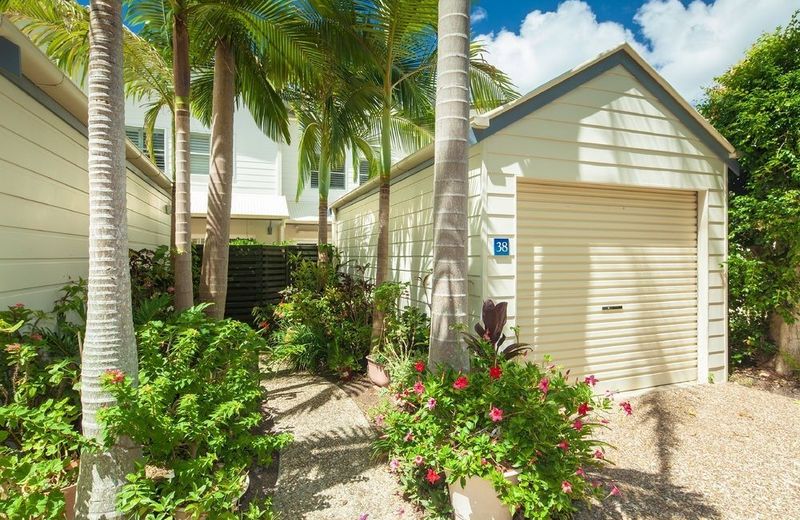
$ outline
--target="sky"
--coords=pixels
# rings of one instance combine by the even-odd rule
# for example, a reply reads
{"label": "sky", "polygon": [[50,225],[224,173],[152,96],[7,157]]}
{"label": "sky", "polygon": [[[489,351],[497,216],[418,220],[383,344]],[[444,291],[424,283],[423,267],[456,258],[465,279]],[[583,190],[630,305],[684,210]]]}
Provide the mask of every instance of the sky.
{"label": "sky", "polygon": [[[713,79],[741,59],[745,52],[760,35],[788,22],[793,12],[800,9],[800,0],[473,0],[472,19],[472,36],[483,41],[487,50],[486,59],[509,74],[522,94],[610,48],[627,41],[691,103],[702,99],[704,88],[713,84]],[[89,0],[77,0],[85,5]]]}
{"label": "sky", "polygon": [[486,59],[509,74],[522,94],[626,40],[675,87],[690,102],[700,101],[704,88],[713,84],[713,79],[740,60],[745,52],[760,35],[788,22],[793,12],[800,9],[800,0],[481,0],[473,2],[472,19],[472,35],[483,42],[487,50]]}

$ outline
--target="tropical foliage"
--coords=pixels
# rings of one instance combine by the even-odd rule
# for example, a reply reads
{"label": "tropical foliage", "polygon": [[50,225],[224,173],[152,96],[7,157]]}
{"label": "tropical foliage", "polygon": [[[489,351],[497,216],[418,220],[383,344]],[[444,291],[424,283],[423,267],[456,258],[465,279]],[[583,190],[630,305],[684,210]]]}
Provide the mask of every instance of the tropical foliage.
{"label": "tropical foliage", "polygon": [[120,436],[127,436],[144,448],[144,456],[119,496],[120,509],[133,518],[170,518],[176,509],[219,516],[231,510],[241,494],[247,471],[255,463],[268,465],[273,453],[289,441],[287,434],[271,435],[259,429],[263,421],[261,406],[264,396],[258,364],[259,353],[264,350],[265,341],[247,325],[231,320],[214,321],[205,316],[202,307],[196,307],[166,321],[152,321],[138,330],[140,356],[139,387],[134,386],[126,375],[117,371],[108,372],[103,376],[104,386],[115,398],[118,404],[102,411],[101,419],[105,425],[106,443]]}
{"label": "tropical foliage", "polygon": [[[471,371],[465,374],[442,366],[435,373],[428,371],[424,361],[416,361],[403,379],[393,375],[393,401],[385,404],[374,420],[382,433],[375,445],[378,450],[389,455],[389,470],[396,473],[410,497],[425,508],[429,518],[451,518],[447,485],[476,476],[490,480],[501,500],[525,518],[542,519],[564,516],[575,510],[576,502],[592,497],[601,498],[619,493],[613,483],[605,483],[597,472],[606,464],[604,444],[594,439],[597,430],[604,427],[604,413],[613,408],[611,398],[594,396],[593,388],[598,380],[592,376],[572,383],[558,366],[514,362],[496,354],[495,334],[482,334],[477,341],[483,343],[471,359]],[[484,331],[501,330],[505,322],[505,312],[490,313],[480,329]],[[624,413],[631,414],[630,403],[623,402],[619,405]],[[495,328],[490,316],[502,316]]]}
{"label": "tropical foliage", "polygon": [[[707,98],[698,108],[731,142],[740,154],[741,175],[729,178],[731,189],[729,219],[730,258],[728,263],[731,354],[733,363],[759,361],[772,354],[775,349],[770,332],[770,321],[795,323],[800,302],[800,173],[800,53],[800,18],[796,14],[787,26],[760,38],[743,60],[717,79],[716,84],[707,91]],[[795,359],[795,368],[800,368],[800,359]],[[791,366],[791,360],[778,358]]]}
{"label": "tropical foliage", "polygon": [[346,376],[359,370],[369,349],[373,285],[368,280],[346,273],[338,256],[334,253],[329,262],[319,264],[307,260],[300,262],[293,272],[293,284],[283,292],[283,301],[272,309],[271,327],[268,317],[262,317],[262,329],[270,331],[271,361],[280,364],[286,364],[295,369],[325,371]]}
{"label": "tropical foliage", "polygon": [[[74,484],[77,478],[78,461],[81,450],[92,445],[79,434],[80,402],[78,391],[79,355],[79,336],[72,333],[83,326],[80,322],[64,322],[63,315],[81,302],[68,293],[58,304],[54,315],[32,310],[19,303],[0,313],[0,438],[0,515],[6,518],[63,518],[65,499],[61,489]],[[42,326],[51,319],[57,326],[47,328]]]}

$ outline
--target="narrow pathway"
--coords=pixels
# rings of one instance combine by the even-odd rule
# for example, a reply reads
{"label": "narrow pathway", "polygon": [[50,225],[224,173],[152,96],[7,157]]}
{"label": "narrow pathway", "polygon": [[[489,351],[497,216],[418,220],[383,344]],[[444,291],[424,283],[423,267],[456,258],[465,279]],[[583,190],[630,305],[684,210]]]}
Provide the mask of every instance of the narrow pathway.
{"label": "narrow pathway", "polygon": [[286,520],[358,520],[366,513],[369,520],[416,519],[413,507],[401,498],[399,485],[388,471],[385,463],[373,460],[371,444],[375,434],[361,410],[339,387],[320,377],[307,374],[280,373],[264,382],[268,392],[268,404],[273,414],[277,431],[291,432],[295,441],[280,454],[277,487],[273,500],[276,511]]}

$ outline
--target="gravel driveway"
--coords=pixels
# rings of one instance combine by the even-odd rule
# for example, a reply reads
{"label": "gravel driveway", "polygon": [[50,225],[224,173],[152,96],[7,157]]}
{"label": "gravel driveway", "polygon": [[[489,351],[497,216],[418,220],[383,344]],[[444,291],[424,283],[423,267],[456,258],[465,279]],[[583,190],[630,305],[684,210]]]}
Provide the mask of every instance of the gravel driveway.
{"label": "gravel driveway", "polygon": [[607,458],[617,464],[604,471],[605,476],[616,481],[622,492],[622,497],[608,499],[600,506],[576,515],[577,519],[708,519],[785,520],[800,519],[800,400],[732,384],[719,384],[654,392],[631,400],[635,415],[628,417],[615,414],[603,439],[618,448],[608,452]]}

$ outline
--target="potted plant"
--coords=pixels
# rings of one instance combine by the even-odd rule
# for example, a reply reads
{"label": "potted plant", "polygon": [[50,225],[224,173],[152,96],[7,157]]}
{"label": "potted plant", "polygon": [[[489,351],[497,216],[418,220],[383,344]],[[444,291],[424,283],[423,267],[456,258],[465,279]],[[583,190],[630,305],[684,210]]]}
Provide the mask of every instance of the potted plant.
{"label": "potted plant", "polygon": [[[393,383],[394,403],[385,404],[379,419],[383,429],[376,446],[388,454],[390,469],[398,475],[410,497],[438,515],[454,514],[459,520],[509,519],[518,512],[526,518],[547,518],[575,510],[575,501],[617,493],[616,488],[604,486],[594,470],[604,464],[604,445],[593,438],[593,432],[604,426],[602,414],[613,406],[610,398],[593,396],[594,377],[572,382],[556,365],[513,361],[529,348],[518,342],[505,347],[506,305],[486,301],[483,310],[483,324],[476,325],[475,334],[464,334],[471,356],[471,371],[467,374],[444,369],[434,373],[418,363],[411,375]],[[629,411],[629,403],[622,403],[624,411]]]}
{"label": "potted plant", "polygon": [[382,335],[374,343],[370,354],[366,357],[368,376],[373,383],[381,387],[390,386],[392,375],[408,368],[410,359],[423,356],[428,347],[430,323],[427,315],[415,307],[407,306],[401,310],[400,302],[402,297],[407,294],[408,283],[387,282],[376,288],[374,294],[375,308],[381,315],[383,320]]}

